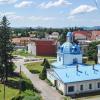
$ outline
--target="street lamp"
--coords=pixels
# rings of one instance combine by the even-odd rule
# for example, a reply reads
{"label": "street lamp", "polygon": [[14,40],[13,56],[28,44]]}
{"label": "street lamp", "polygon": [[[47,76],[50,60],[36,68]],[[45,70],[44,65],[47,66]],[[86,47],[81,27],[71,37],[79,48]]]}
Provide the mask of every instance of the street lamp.
{"label": "street lamp", "polygon": [[5,73],[6,73],[5,69],[5,65],[3,63],[2,67],[3,65],[4,73],[3,81],[4,85],[4,93],[3,100],[5,100]]}
{"label": "street lamp", "polygon": [[20,67],[20,92],[19,92],[21,95],[21,64]]}

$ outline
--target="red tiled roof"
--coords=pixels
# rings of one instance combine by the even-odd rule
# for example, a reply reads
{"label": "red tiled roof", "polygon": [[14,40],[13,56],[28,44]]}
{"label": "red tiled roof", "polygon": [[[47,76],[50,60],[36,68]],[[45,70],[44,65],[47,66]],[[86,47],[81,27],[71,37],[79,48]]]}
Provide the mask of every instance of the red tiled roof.
{"label": "red tiled roof", "polygon": [[86,36],[87,39],[90,40],[92,35],[91,31],[75,31],[73,32],[75,37],[76,36],[78,35],[78,34]]}

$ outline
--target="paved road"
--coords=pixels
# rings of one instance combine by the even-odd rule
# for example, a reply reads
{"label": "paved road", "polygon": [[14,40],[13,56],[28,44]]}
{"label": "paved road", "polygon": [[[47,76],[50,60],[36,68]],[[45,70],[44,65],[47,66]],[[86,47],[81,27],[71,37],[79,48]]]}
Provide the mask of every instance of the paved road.
{"label": "paved road", "polygon": [[58,93],[56,89],[50,86],[45,82],[39,79],[38,76],[39,75],[33,74],[30,72],[29,71],[23,64],[23,61],[20,60],[20,62],[15,62],[16,66],[17,66],[17,70],[16,71],[18,72],[21,65],[21,69],[23,73],[24,71],[24,73],[27,77],[28,78],[32,81],[32,83],[37,89],[41,91],[41,96],[42,96],[44,100],[63,100],[63,96]]}

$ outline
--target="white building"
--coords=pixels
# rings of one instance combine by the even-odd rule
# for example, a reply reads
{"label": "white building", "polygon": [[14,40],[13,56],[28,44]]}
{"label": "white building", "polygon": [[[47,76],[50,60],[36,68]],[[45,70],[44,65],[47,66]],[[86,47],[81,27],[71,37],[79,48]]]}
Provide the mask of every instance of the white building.
{"label": "white building", "polygon": [[77,44],[73,43],[73,34],[72,32],[68,32],[67,35],[67,40],[63,45],[58,48],[57,55],[57,61],[51,64],[52,68],[48,69],[47,72],[47,78],[51,81],[53,85],[59,89],[59,90],[63,92],[64,95],[71,95],[75,94],[91,92],[98,91],[100,90],[100,65],[95,65],[91,66],[82,64],[82,54],[80,48],[81,47]]}
{"label": "white building", "polygon": [[97,54],[98,58],[98,62],[100,65],[100,44],[96,47],[98,47],[98,56]]}

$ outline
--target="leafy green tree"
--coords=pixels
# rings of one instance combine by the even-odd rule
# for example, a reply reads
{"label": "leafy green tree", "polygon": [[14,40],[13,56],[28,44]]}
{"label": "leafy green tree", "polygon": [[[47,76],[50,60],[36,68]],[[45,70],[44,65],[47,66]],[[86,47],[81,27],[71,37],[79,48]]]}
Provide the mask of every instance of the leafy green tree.
{"label": "leafy green tree", "polygon": [[87,50],[86,54],[89,58],[90,59],[95,61],[96,64],[97,62],[97,45],[100,44],[100,41],[97,41],[90,43],[88,48],[88,52]]}
{"label": "leafy green tree", "polygon": [[67,29],[63,30],[61,35],[60,36],[59,40],[62,45],[66,40],[66,35],[68,31],[68,29],[66,30]]}
{"label": "leafy green tree", "polygon": [[[11,40],[11,31],[9,25],[10,24],[6,17],[7,16],[4,16],[1,21],[0,28],[0,67],[1,81],[4,77],[3,78],[4,74],[5,74],[6,80],[7,82],[8,76],[8,75],[12,73],[13,69],[12,56],[13,46]],[[5,69],[5,73],[2,73],[4,72],[4,71]]]}

